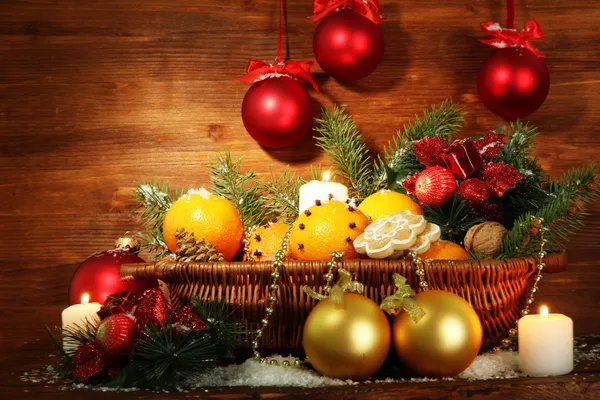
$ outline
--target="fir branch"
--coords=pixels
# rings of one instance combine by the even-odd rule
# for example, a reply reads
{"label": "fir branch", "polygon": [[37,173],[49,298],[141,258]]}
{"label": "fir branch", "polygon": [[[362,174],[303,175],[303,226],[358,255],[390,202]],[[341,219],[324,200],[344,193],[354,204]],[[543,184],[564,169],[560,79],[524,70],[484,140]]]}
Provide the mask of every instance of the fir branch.
{"label": "fir branch", "polygon": [[456,108],[451,99],[446,99],[437,109],[435,105],[431,106],[431,111],[425,109],[422,119],[415,115],[415,121],[404,125],[403,129],[398,131],[395,137],[388,144],[382,157],[379,157],[375,165],[376,179],[375,186],[379,188],[384,187],[386,182],[390,180],[385,171],[395,171],[396,180],[402,180],[407,176],[425,168],[419,163],[412,150],[412,141],[422,139],[428,136],[438,136],[445,139],[449,139],[451,135],[459,131],[463,126],[465,113],[464,108]]}
{"label": "fir branch", "polygon": [[536,230],[531,225],[532,216],[543,218],[545,226],[550,229],[546,236],[548,240],[547,251],[554,251],[563,250],[568,242],[568,237],[581,229],[583,225],[583,219],[587,214],[585,210],[585,205],[593,201],[600,196],[600,191],[596,182],[596,172],[593,164],[584,168],[574,169],[564,174],[559,181],[550,184],[548,189],[554,198],[535,213],[524,213],[516,220],[512,228],[505,237],[498,258],[512,258],[533,255],[539,250],[539,236],[531,234]]}
{"label": "fir branch", "polygon": [[166,213],[174,200],[178,198],[183,194],[182,190],[176,187],[172,189],[167,181],[162,181],[154,179],[150,182],[144,181],[137,183],[133,198],[137,205],[133,211],[136,216],[139,223],[143,226],[145,233],[138,234],[138,238],[142,250],[148,250],[152,257],[159,258],[168,253],[167,247],[164,241],[162,230],[162,224]]}
{"label": "fir branch", "polygon": [[292,224],[298,216],[299,210],[298,206],[299,198],[299,187],[305,182],[302,177],[286,168],[285,168],[279,177],[276,177],[271,169],[270,174],[270,178],[268,182],[261,182],[260,184],[264,193],[264,202],[266,214],[272,219],[276,219],[283,222]]}
{"label": "fir branch", "polygon": [[442,239],[449,240],[458,243],[462,242],[467,231],[473,226],[482,221],[473,214],[473,209],[463,200],[459,197],[458,193],[455,193],[452,201],[448,201],[442,207],[432,207],[425,205],[423,207],[427,221],[435,224],[439,226],[441,230],[441,235]]}
{"label": "fir branch", "polygon": [[212,186],[212,192],[227,199],[235,206],[239,213],[244,227],[249,228],[263,223],[266,215],[263,199],[260,186],[255,180],[255,174],[251,171],[243,173],[240,170],[242,158],[233,161],[229,152],[227,152],[223,155],[219,154],[212,159],[213,163],[208,165],[208,173]]}
{"label": "fir branch", "polygon": [[90,317],[92,318],[87,318],[79,324],[77,323],[69,326],[62,330],[62,334],[63,342],[69,344],[74,350],[70,352],[65,350],[66,355],[72,356],[78,347],[84,344],[94,342],[97,330],[100,323],[100,319],[96,317]]}
{"label": "fir branch", "polygon": [[308,176],[309,176],[308,180],[322,180],[323,174],[323,169],[321,165],[315,166],[311,164],[309,170]]}
{"label": "fir branch", "polygon": [[528,123],[524,124],[519,121],[511,122],[506,133],[508,141],[503,147],[502,150],[495,161],[511,164],[518,170],[526,174],[531,175],[538,176],[540,181],[544,179],[545,173],[539,164],[538,159],[533,156],[533,151],[538,142],[533,139],[539,135],[535,127],[529,125]]}
{"label": "fir branch", "polygon": [[212,339],[211,334],[207,330],[199,331],[191,331],[183,335],[175,335],[171,320],[164,327],[158,328],[149,323],[144,330],[145,339],[137,339],[135,347],[131,368],[142,373],[144,377],[144,386],[153,387],[175,387],[190,375],[204,371],[208,368],[216,366],[218,361],[218,353],[216,345]]}
{"label": "fir branch", "polygon": [[314,130],[320,134],[315,136],[317,144],[326,154],[334,167],[334,171],[343,179],[349,187],[349,195],[360,201],[374,192],[373,171],[369,155],[369,150],[362,140],[360,131],[356,126],[350,115],[346,114],[344,109],[335,105],[332,112],[326,109],[323,110],[322,118],[315,120],[319,126]]}
{"label": "fir branch", "polygon": [[245,324],[235,314],[236,309],[228,304],[223,300],[219,301],[201,302],[197,296],[191,299],[191,304],[194,310],[201,320],[206,322],[209,327],[212,338],[217,347],[218,352],[221,361],[226,360],[232,360],[234,356],[233,351],[235,347],[241,344],[248,333],[245,328]]}
{"label": "fir branch", "polygon": [[55,337],[51,330],[47,325],[42,319],[40,315],[36,311],[36,316],[40,321],[51,340],[60,358],[60,362],[59,366],[57,370],[60,376],[65,376],[69,375],[69,371],[71,364],[72,354],[68,354],[64,349],[62,344],[60,340]]}
{"label": "fir branch", "polygon": [[541,209],[550,201],[554,198],[554,195],[542,186],[539,181],[541,177],[533,173],[528,173],[525,177],[518,182],[515,187],[506,191],[503,196],[497,199],[498,209],[502,215],[504,220],[504,226],[511,228],[518,217],[525,212],[530,212],[534,213]]}

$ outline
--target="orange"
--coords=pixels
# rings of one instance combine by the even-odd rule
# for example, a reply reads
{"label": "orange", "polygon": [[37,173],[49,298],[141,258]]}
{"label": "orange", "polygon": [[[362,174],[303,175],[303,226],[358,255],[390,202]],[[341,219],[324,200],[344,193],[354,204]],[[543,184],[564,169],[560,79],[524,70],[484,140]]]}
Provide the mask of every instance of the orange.
{"label": "orange", "polygon": [[424,253],[420,254],[420,258],[424,260],[468,260],[469,258],[467,251],[461,246],[453,242],[445,240],[441,240],[430,244],[432,246]]}
{"label": "orange", "polygon": [[361,234],[369,223],[368,217],[363,212],[340,201],[332,200],[319,205],[313,205],[300,215],[293,225],[289,243],[293,258],[304,260],[330,260],[332,252],[343,251],[345,259],[358,258],[358,254],[354,251],[353,242],[356,237]]}
{"label": "orange", "polygon": [[291,225],[280,222],[275,222],[267,225],[258,227],[251,231],[248,235],[246,247],[247,254],[246,258],[257,262],[262,261],[273,261],[275,256],[276,252],[282,248],[282,243],[285,235],[291,227]]}
{"label": "orange", "polygon": [[369,196],[361,202],[358,208],[371,218],[372,223],[373,222],[398,212],[407,210],[417,215],[425,215],[420,205],[414,201],[408,196],[404,194],[389,190],[381,190]]}
{"label": "orange", "polygon": [[163,223],[163,235],[169,250],[174,253],[177,248],[177,240],[174,234],[178,228],[183,228],[189,232],[193,232],[196,240],[202,238],[214,245],[227,261],[232,260],[241,247],[243,236],[243,225],[237,209],[225,198],[212,194],[203,188],[198,190],[191,190],[173,203],[166,214]]}

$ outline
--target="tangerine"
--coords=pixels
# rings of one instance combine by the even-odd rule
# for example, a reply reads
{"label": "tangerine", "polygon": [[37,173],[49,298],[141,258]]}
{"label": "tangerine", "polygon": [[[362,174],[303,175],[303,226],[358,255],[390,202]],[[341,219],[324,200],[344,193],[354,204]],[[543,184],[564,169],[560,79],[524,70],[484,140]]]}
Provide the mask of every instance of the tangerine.
{"label": "tangerine", "polygon": [[281,222],[275,222],[264,226],[260,226],[249,232],[246,247],[246,259],[259,262],[260,261],[273,261],[275,256],[276,252],[282,248],[282,243],[285,236],[291,227],[291,225]]}
{"label": "tangerine", "polygon": [[359,257],[353,246],[354,239],[361,234],[369,223],[368,217],[361,211],[341,201],[332,200],[318,205],[311,206],[300,215],[293,225],[289,242],[291,253],[293,258],[304,260],[329,260],[333,252],[342,251],[346,259]]}
{"label": "tangerine", "polygon": [[243,237],[243,225],[238,211],[227,199],[213,194],[204,189],[191,190],[173,203],[167,212],[163,221],[163,236],[169,250],[174,253],[177,248],[177,240],[175,233],[177,229],[182,228],[189,232],[193,232],[196,240],[201,238],[214,245],[227,261],[234,258],[241,246]]}
{"label": "tangerine", "polygon": [[408,196],[404,194],[389,190],[381,190],[369,196],[362,201],[358,207],[358,209],[362,211],[371,218],[372,223],[373,222],[398,212],[407,210],[417,215],[425,215],[420,205],[414,201]]}
{"label": "tangerine", "polygon": [[420,258],[424,260],[468,260],[469,256],[466,250],[461,246],[453,242],[445,240],[440,240],[436,242],[431,244],[430,248],[424,253],[420,254]]}

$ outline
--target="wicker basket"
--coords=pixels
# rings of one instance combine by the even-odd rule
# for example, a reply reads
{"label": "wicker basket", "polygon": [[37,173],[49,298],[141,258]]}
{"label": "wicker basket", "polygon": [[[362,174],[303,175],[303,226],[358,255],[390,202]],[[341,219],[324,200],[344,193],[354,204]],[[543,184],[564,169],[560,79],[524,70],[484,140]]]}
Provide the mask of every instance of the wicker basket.
{"label": "wicker basket", "polygon": [[[520,314],[528,286],[536,268],[534,258],[475,261],[438,261],[424,262],[426,277],[430,288],[450,291],[459,295],[471,303],[480,317],[484,328],[484,348],[489,348],[499,344]],[[255,329],[263,317],[272,267],[270,262],[255,263],[243,262],[221,263],[162,263],[129,264],[121,267],[121,277],[125,280],[134,280],[155,277],[168,283],[173,304],[178,305],[189,301],[191,297],[198,296],[203,300],[224,299],[229,303],[239,306],[240,317],[247,321],[250,329]],[[285,261],[280,288],[280,299],[261,342],[261,348],[267,352],[298,352],[301,348],[303,323],[316,302],[301,290],[305,285],[322,292],[327,261],[291,261]],[[395,290],[392,274],[396,272],[406,277],[413,288],[418,287],[416,274],[409,260],[363,260],[342,261],[339,266],[355,274],[357,279],[365,285],[365,295],[379,304],[383,297],[392,294]],[[566,253],[557,253],[546,256],[546,272],[558,272],[564,269],[566,262]]]}

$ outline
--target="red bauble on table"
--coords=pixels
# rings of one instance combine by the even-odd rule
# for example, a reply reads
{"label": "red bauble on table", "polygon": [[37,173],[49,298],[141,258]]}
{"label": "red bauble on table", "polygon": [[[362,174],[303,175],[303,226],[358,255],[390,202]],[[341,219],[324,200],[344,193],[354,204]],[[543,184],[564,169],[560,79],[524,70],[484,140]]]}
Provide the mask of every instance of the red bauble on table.
{"label": "red bauble on table", "polygon": [[118,356],[128,354],[132,351],[134,342],[137,336],[137,326],[135,321],[127,314],[122,313],[112,315],[103,320],[99,326],[95,338],[95,344],[105,358],[112,361]]}
{"label": "red bauble on table", "polygon": [[312,100],[306,88],[297,80],[287,76],[269,78],[253,83],[244,98],[242,105],[242,118],[245,128],[252,138],[265,147],[276,148],[284,148],[297,142],[305,136],[312,128],[314,112]]}
{"label": "red bauble on table", "polygon": [[90,302],[95,302],[104,303],[108,295],[128,289],[131,289],[135,295],[140,296],[146,290],[158,285],[157,279],[153,279],[138,281],[123,282],[120,277],[120,267],[122,264],[135,263],[142,263],[145,261],[138,256],[134,250],[137,245],[133,239],[129,238],[121,238],[117,242],[116,248],[110,250],[97,253],[91,256],[82,263],[75,272],[72,278],[69,289],[69,305],[80,304],[84,292],[90,295]]}
{"label": "red bauble on table", "polygon": [[477,86],[480,98],[490,111],[506,119],[522,118],[536,111],[544,102],[548,94],[550,83],[549,73],[546,65],[543,60],[524,47],[508,47],[503,49],[496,50],[483,64],[478,75]]}
{"label": "red bauble on table", "polygon": [[351,9],[344,8],[329,14],[320,22],[315,32],[313,42],[313,49],[316,60],[323,71],[332,77],[341,81],[354,81],[359,80],[371,74],[381,62],[384,52],[384,37],[379,25]]}

